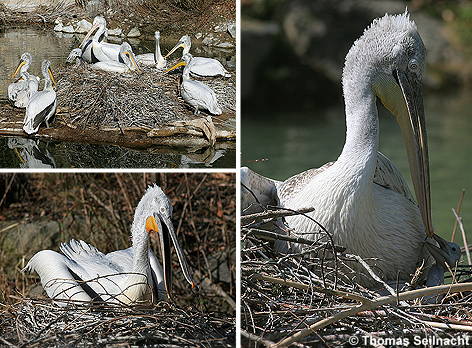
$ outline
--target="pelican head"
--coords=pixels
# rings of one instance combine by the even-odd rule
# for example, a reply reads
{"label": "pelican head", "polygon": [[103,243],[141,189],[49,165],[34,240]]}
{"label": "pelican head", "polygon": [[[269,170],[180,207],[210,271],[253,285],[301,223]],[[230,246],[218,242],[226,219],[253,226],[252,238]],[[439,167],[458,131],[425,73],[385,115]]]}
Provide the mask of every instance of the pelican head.
{"label": "pelican head", "polygon": [[[171,219],[172,215],[172,205],[167,197],[160,187],[153,185],[148,188],[138,204],[135,213],[132,229],[133,246],[137,246],[147,242],[149,233],[156,232],[159,237],[159,247],[161,256],[163,260],[164,282],[167,294],[171,294],[172,267],[171,262],[171,240],[177,255],[185,278],[194,288],[195,284],[182,250],[176,236]],[[146,236],[139,232],[145,229],[148,233]]]}
{"label": "pelican head", "polygon": [[23,73],[27,71],[32,61],[32,57],[30,53],[26,52],[21,55],[19,64],[18,65],[14,72],[11,76],[11,78],[13,78],[19,74]]}
{"label": "pelican head", "polygon": [[426,246],[431,255],[433,256],[437,264],[443,267],[446,263],[449,267],[453,268],[459,260],[461,256],[461,250],[459,245],[453,242],[448,242],[442,238],[435,234],[433,236],[434,240],[438,243],[439,247],[428,242],[425,243]]}
{"label": "pelican head", "polygon": [[141,71],[138,66],[133,52],[131,47],[128,42],[123,42],[121,45],[120,50],[120,54],[123,59],[125,63],[132,71],[137,70],[141,73]]}
{"label": "pelican head", "polygon": [[50,65],[51,67],[51,64],[49,60],[43,60],[41,67],[41,70],[45,80],[45,89],[52,85],[53,88],[56,84],[56,82],[52,71]]}
{"label": "pelican head", "polygon": [[96,16],[93,21],[92,26],[88,33],[86,35],[79,47],[82,49],[87,41],[90,37],[98,28],[102,28],[104,35],[107,36],[108,34],[106,27],[106,21],[104,17],[102,16]]}
{"label": "pelican head", "polygon": [[168,58],[171,54],[179,48],[183,48],[183,55],[186,55],[184,54],[189,53],[191,46],[191,40],[189,36],[187,35],[183,35],[177,43],[168,53],[164,58]]}
{"label": "pelican head", "polygon": [[[356,94],[357,99],[350,99],[348,94],[358,93],[364,88],[370,88],[381,101],[386,108],[394,115],[400,127],[406,146],[410,170],[417,200],[427,235],[431,238],[434,234],[431,220],[429,176],[429,164],[423,102],[421,92],[423,71],[425,67],[425,48],[414,22],[410,20],[409,13],[397,15],[387,15],[374,21],[371,25],[355,43],[347,55],[343,72],[343,87],[347,105],[354,111],[362,105],[353,105],[354,101],[364,98]],[[366,86],[359,86],[359,79],[355,77],[361,74],[365,76],[362,82]]]}

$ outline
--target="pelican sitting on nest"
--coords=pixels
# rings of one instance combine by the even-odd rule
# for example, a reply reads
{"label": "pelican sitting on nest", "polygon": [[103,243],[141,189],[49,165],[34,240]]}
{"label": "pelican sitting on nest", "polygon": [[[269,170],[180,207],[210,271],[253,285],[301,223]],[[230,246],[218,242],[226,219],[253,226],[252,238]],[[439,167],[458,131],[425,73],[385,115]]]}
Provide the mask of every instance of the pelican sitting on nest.
{"label": "pelican sitting on nest", "polygon": [[137,62],[143,65],[151,66],[151,65],[156,67],[158,69],[162,69],[166,67],[166,61],[164,57],[162,56],[160,48],[160,32],[156,30],[155,35],[155,52],[153,53],[149,53],[137,55],[136,58]]}
{"label": "pelican sitting on nest", "polygon": [[[89,63],[95,63],[99,61],[114,60],[119,61],[119,57],[120,45],[108,43],[103,41],[108,36],[108,31],[106,27],[106,21],[104,17],[100,16],[96,16],[94,20],[91,28],[83,40],[79,48],[82,50],[81,57],[83,60]],[[97,30],[96,35],[90,40],[89,38],[95,30]],[[93,44],[95,39],[95,46]]]}
{"label": "pelican sitting on nest", "polygon": [[[190,68],[190,72],[192,76],[199,77],[213,77],[218,76],[231,77],[231,75],[223,66],[218,60],[212,58],[200,57],[194,57],[190,55],[192,59],[192,63]],[[171,54],[179,48],[183,47],[182,58],[184,60],[184,56],[190,52],[191,44],[191,38],[187,35],[183,35],[179,41],[169,52],[164,58],[168,58]]]}
{"label": "pelican sitting on nest", "polygon": [[82,58],[82,49],[80,48],[74,48],[69,54],[66,60],[66,63],[73,63],[75,60],[75,62],[77,66],[80,65]]}
{"label": "pelican sitting on nest", "polygon": [[[34,255],[24,270],[36,271],[40,277],[42,285],[50,298],[62,300],[91,301],[100,301],[130,305],[134,304],[151,303],[171,296],[171,279],[172,273],[170,241],[172,241],[180,263],[185,279],[194,287],[194,282],[182,250],[179,244],[171,221],[172,207],[168,198],[158,186],[151,186],[147,190],[137,206],[131,229],[132,247],[105,254],[86,242],[73,240],[60,246],[61,254],[51,250],[43,250]],[[149,237],[153,232],[158,234],[160,241],[159,245],[163,259],[163,268],[159,263],[154,253],[150,248]]]}
{"label": "pelican sitting on nest", "polygon": [[26,114],[25,114],[23,130],[28,134],[33,134],[37,132],[41,124],[45,122],[47,127],[50,127],[48,122],[52,117],[56,110],[56,94],[53,88],[56,83],[48,60],[43,60],[41,68],[45,83],[43,90],[35,93],[31,97],[26,108]]}
{"label": "pelican sitting on nest", "polygon": [[38,90],[39,86],[39,77],[33,75],[28,73],[28,70],[30,66],[32,61],[32,57],[30,53],[26,52],[21,55],[20,61],[17,67],[11,77],[13,78],[20,74],[20,77],[13,83],[8,86],[8,97],[10,101],[14,102],[14,106],[20,108],[24,108],[26,107],[31,96],[33,94]]}
{"label": "pelican sitting on nest", "polygon": [[[281,182],[265,178],[244,167],[241,171],[241,183],[252,191],[259,201],[276,201],[285,208],[294,209],[313,207],[314,211],[308,215],[322,225],[333,236],[334,242],[347,247],[347,252],[372,260],[383,279],[392,282],[409,280],[418,263],[428,256],[424,246],[427,237],[442,241],[439,246],[450,259],[448,263],[457,261],[461,255],[450,248],[458,248],[457,244],[446,242],[434,234],[431,217],[428,153],[421,84],[425,61],[425,48],[415,25],[406,14],[392,16],[386,15],[382,18],[374,20],[372,24],[354,44],[347,55],[343,72],[343,87],[346,117],[346,142],[338,159],[319,168],[306,171]],[[379,152],[379,136],[378,113],[376,103],[377,97],[395,117],[400,126],[405,143],[418,206],[414,200],[401,174],[391,161]],[[326,236],[315,222],[301,215],[286,217],[286,222],[295,235],[318,241],[326,241]],[[243,207],[248,207],[254,200],[243,187]],[[370,286],[378,286],[370,280],[359,278],[355,280]],[[446,259],[434,253],[438,263],[443,263]],[[294,243],[290,249],[301,250],[302,246]]]}
{"label": "pelican sitting on nest", "polygon": [[190,55],[184,55],[184,61],[178,63],[166,71],[167,72],[171,71],[185,65],[182,75],[182,82],[180,86],[180,92],[183,99],[194,108],[194,114],[198,114],[201,109],[207,110],[212,114],[219,115],[223,112],[218,104],[215,92],[207,85],[199,81],[190,80],[190,67],[188,64],[191,58]]}
{"label": "pelican sitting on nest", "polygon": [[122,63],[115,61],[104,61],[98,62],[92,65],[92,68],[96,70],[101,70],[109,72],[124,73],[136,70],[140,70],[137,65],[135,57],[132,51],[131,46],[126,42],[122,42],[120,50],[120,60],[124,62]]}

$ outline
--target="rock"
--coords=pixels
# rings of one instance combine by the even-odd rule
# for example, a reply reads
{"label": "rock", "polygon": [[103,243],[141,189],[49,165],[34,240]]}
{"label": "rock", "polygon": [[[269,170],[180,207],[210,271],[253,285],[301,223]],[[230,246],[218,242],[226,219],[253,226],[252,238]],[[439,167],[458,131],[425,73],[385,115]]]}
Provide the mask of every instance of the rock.
{"label": "rock", "polygon": [[91,29],[92,25],[91,23],[84,19],[83,19],[77,23],[75,28],[75,32],[78,33],[86,33]]}
{"label": "rock", "polygon": [[232,38],[236,38],[236,24],[233,20],[233,22],[228,22],[227,25],[227,30],[229,34],[230,34]]}
{"label": "rock", "polygon": [[205,45],[211,46],[215,43],[215,39],[213,35],[214,34],[210,34],[208,35],[202,40],[202,44]]}
{"label": "rock", "polygon": [[62,21],[61,17],[58,17],[54,22],[55,25],[61,24],[62,26]]}
{"label": "rock", "polygon": [[63,24],[61,23],[57,23],[54,27],[54,29],[53,30],[57,32],[61,32],[63,29]]}
{"label": "rock", "polygon": [[203,35],[203,34],[199,32],[200,33],[195,34],[196,39],[200,39]]}
{"label": "rock", "polygon": [[128,31],[127,37],[137,37],[141,36],[141,33],[137,27],[132,28],[129,32]]}
{"label": "rock", "polygon": [[111,36],[121,36],[123,34],[122,29],[118,28],[114,28],[116,29],[109,29],[108,31],[108,35]]}
{"label": "rock", "polygon": [[74,33],[75,31],[72,25],[69,23],[68,25],[64,26],[63,25],[62,32],[67,33]]}
{"label": "rock", "polygon": [[225,32],[227,30],[227,26],[226,23],[221,23],[214,27],[214,31],[217,32]]}
{"label": "rock", "polygon": [[223,48],[233,48],[236,46],[233,43],[229,42],[220,42],[218,43],[217,43],[213,45],[214,47]]}

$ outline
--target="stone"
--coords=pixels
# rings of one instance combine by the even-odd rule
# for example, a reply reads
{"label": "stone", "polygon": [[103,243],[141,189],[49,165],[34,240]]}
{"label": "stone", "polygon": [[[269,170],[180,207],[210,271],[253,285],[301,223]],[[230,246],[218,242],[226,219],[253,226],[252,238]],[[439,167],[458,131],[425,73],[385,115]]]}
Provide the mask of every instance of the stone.
{"label": "stone", "polygon": [[214,47],[223,48],[233,48],[236,46],[233,43],[229,42],[220,42],[218,43],[217,43],[213,45]]}
{"label": "stone", "polygon": [[68,25],[64,26],[63,25],[62,32],[67,33],[73,33],[75,32],[73,26],[69,23]]}
{"label": "stone", "polygon": [[77,33],[86,33],[91,29],[92,25],[91,23],[84,19],[82,19],[76,24],[75,31]]}
{"label": "stone", "polygon": [[229,34],[230,34],[232,38],[236,38],[236,23],[234,22],[228,22],[227,26],[227,30]]}
{"label": "stone", "polygon": [[202,41],[202,44],[210,46],[214,44],[215,39],[213,35],[211,34],[207,35]]}
{"label": "stone", "polygon": [[196,33],[195,35],[196,39],[198,39],[202,38],[203,34],[199,32],[200,33]]}
{"label": "stone", "polygon": [[59,23],[55,25],[53,30],[57,32],[61,32],[63,29],[63,24],[61,23]]}
{"label": "stone", "polygon": [[111,36],[121,36],[123,33],[121,28],[117,28],[113,29],[109,29],[108,31],[108,35]]}
{"label": "stone", "polygon": [[141,33],[137,27],[132,28],[129,32],[128,31],[127,37],[137,37],[141,36]]}
{"label": "stone", "polygon": [[58,17],[54,22],[55,25],[61,24],[62,26],[62,21],[61,17]]}
{"label": "stone", "polygon": [[225,32],[227,30],[227,26],[226,23],[222,23],[220,24],[219,24],[214,27],[214,31],[217,32]]}

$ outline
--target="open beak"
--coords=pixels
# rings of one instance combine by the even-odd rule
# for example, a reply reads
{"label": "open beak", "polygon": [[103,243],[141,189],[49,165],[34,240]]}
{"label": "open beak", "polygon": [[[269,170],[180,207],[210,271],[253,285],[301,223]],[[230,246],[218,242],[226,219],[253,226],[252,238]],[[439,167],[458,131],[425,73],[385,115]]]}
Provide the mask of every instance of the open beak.
{"label": "open beak", "polygon": [[12,75],[11,74],[11,78],[14,78],[20,71],[22,66],[23,66],[27,63],[23,60],[21,60],[18,65],[16,69]]}
{"label": "open beak", "polygon": [[[164,281],[165,288],[168,295],[170,298],[172,291],[172,274],[171,251],[171,240],[177,254],[185,279],[191,284],[193,289],[196,286],[183,252],[178,241],[171,221],[166,217],[158,213],[156,213],[147,219],[146,226],[149,220],[151,226],[155,224],[154,231],[157,231],[159,236],[159,246],[161,253],[163,265]],[[161,223],[162,229],[158,228],[157,218]]]}
{"label": "open beak", "polygon": [[428,242],[425,243],[426,246],[431,255],[433,256],[437,264],[441,265],[448,264],[451,268],[455,267],[456,262],[460,260],[460,248],[456,243],[448,242],[439,236],[434,233],[433,237],[437,243],[438,243],[439,247]]}
{"label": "open beak", "polygon": [[167,54],[164,58],[167,58],[168,57],[179,48],[185,48],[185,44],[184,43],[179,41]]}
{"label": "open beak", "polygon": [[137,71],[141,73],[142,71],[139,67],[136,61],[133,53],[128,51],[124,52],[124,54],[126,54],[130,59],[132,63],[136,68]]}
{"label": "open beak", "polygon": [[167,73],[178,68],[182,66],[185,66],[187,63],[183,61],[181,62],[180,62],[176,64],[172,67],[164,71],[166,73]]}
{"label": "open beak", "polygon": [[53,73],[50,67],[48,69],[49,78],[50,77],[53,84],[53,87],[57,86],[56,85],[56,81],[54,77]]}
{"label": "open beak", "polygon": [[401,112],[397,117],[406,145],[410,170],[417,201],[425,227],[427,236],[432,238],[434,235],[431,214],[430,181],[429,168],[429,160],[427,140],[423,101],[421,93],[421,81],[413,74],[400,71],[395,71],[394,76],[401,89],[407,110],[406,114]]}
{"label": "open beak", "polygon": [[96,25],[93,25],[81,43],[79,47],[79,48],[83,49],[84,46],[86,42],[90,37],[95,30],[98,29],[99,25],[95,24]]}

